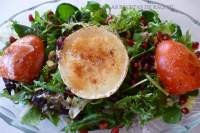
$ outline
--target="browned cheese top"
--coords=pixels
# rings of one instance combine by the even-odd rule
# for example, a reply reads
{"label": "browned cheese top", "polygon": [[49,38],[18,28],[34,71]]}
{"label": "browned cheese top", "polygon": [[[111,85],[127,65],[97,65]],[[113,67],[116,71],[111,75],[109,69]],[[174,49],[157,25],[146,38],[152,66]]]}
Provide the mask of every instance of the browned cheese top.
{"label": "browned cheese top", "polygon": [[61,75],[65,83],[71,90],[73,92],[77,95],[83,98],[92,99],[107,97],[116,91],[120,85],[126,74],[128,61],[128,56],[126,50],[121,41],[116,35],[102,28],[88,27],[89,28],[84,28],[72,34],[65,39],[63,48],[60,52],[59,68],[61,72]]}

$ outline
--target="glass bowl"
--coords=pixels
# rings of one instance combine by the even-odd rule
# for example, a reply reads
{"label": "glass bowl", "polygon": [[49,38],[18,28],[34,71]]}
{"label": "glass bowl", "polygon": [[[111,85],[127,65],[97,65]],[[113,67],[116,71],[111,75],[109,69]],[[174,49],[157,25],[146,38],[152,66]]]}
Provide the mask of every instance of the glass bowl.
{"label": "glass bowl", "polygon": [[[184,33],[188,29],[192,34],[192,39],[196,41],[200,41],[200,37],[198,37],[198,33],[200,30],[200,22],[186,13],[181,11],[174,8],[170,5],[166,5],[148,0],[114,0],[116,1],[97,0],[98,2],[102,3],[107,3],[111,6],[113,14],[119,14],[121,7],[125,6],[128,8],[133,8],[142,9],[146,10],[153,9],[158,11],[162,20],[172,21],[180,25]],[[120,133],[180,133],[184,133],[189,132],[200,124],[200,97],[195,98],[197,99],[192,100],[193,104],[193,108],[189,114],[184,116],[182,121],[177,124],[166,124],[159,120],[154,120],[143,127],[140,126],[137,122],[137,120],[134,120],[134,123],[130,129],[120,129]],[[5,98],[0,98],[0,117],[6,122],[10,125],[17,128],[26,133],[58,133],[63,132],[63,129],[67,122],[63,116],[61,116],[61,121],[56,128],[52,123],[47,120],[42,120],[38,125],[34,126],[30,126],[24,125],[20,123],[20,114],[24,109],[23,105],[16,105],[11,101]],[[0,48],[3,48],[10,35],[16,36],[15,32],[10,28],[10,21],[16,20],[21,24],[30,25],[27,18],[29,14],[33,14],[35,10],[39,11],[41,14],[45,11],[49,9],[54,11],[59,4],[65,2],[73,4],[79,7],[87,4],[87,0],[51,0],[32,7],[19,12],[15,14],[7,20],[0,24]],[[104,133],[111,132],[108,130],[103,130],[99,131],[92,131],[95,133]],[[4,88],[4,84],[1,78],[0,81],[0,92]]]}

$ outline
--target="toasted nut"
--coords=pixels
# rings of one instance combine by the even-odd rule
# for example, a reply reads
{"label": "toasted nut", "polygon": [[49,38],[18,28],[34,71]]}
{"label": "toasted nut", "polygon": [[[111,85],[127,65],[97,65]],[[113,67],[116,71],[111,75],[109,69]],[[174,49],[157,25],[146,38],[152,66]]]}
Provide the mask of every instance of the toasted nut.
{"label": "toasted nut", "polygon": [[67,103],[71,104],[72,103],[72,99],[69,97],[68,96],[66,100],[67,102]]}
{"label": "toasted nut", "polygon": [[51,60],[48,60],[46,63],[49,68],[52,69],[52,70],[57,68],[57,64]]}
{"label": "toasted nut", "polygon": [[48,55],[48,60],[50,60],[55,61],[56,59],[56,52],[55,51],[51,51]]}

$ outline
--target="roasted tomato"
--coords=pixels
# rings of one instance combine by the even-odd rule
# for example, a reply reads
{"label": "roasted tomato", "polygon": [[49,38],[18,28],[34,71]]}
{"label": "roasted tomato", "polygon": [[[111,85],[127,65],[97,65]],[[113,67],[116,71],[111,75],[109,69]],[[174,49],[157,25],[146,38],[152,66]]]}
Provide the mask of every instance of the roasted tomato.
{"label": "roasted tomato", "polygon": [[3,56],[0,57],[0,75],[5,78],[23,82],[29,83],[39,76],[39,73],[41,69],[44,59],[44,45],[42,41],[39,37],[32,35],[28,35],[18,40],[13,43],[8,47],[4,50],[4,52]]}
{"label": "roasted tomato", "polygon": [[160,78],[160,80],[164,86],[168,91],[171,94],[177,95],[180,94],[184,94],[190,91],[196,90],[196,89],[200,88],[200,62],[195,54],[192,52],[182,44],[178,42],[172,40],[168,40],[166,41],[162,41],[158,46],[156,50],[155,58],[156,68],[158,74]]}

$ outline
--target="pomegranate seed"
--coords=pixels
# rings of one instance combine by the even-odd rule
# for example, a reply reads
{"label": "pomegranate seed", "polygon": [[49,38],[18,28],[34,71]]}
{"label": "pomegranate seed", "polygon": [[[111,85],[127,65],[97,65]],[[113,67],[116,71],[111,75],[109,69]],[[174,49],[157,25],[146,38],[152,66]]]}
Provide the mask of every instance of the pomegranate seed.
{"label": "pomegranate seed", "polygon": [[170,39],[169,35],[165,34],[163,34],[162,40],[169,40]]}
{"label": "pomegranate seed", "polygon": [[195,53],[198,58],[200,58],[200,51],[198,51]]}
{"label": "pomegranate seed", "polygon": [[88,133],[88,131],[86,130],[80,130],[79,133]]}
{"label": "pomegranate seed", "polygon": [[162,33],[161,32],[157,32],[157,38],[158,42],[161,42],[163,37]]}
{"label": "pomegranate seed", "polygon": [[131,85],[137,84],[136,83],[136,81],[135,80],[131,80]]}
{"label": "pomegranate seed", "polygon": [[49,12],[48,10],[48,17],[52,16],[53,15],[55,14],[50,10]]}
{"label": "pomegranate seed", "polygon": [[70,96],[68,97],[73,97],[74,95],[70,90],[66,90],[64,93],[64,96],[66,97]]}
{"label": "pomegranate seed", "polygon": [[147,49],[148,46],[146,42],[144,42],[141,47],[144,49]]}
{"label": "pomegranate seed", "polygon": [[103,121],[99,123],[99,127],[100,129],[104,129],[108,128],[108,123],[104,121]]}
{"label": "pomegranate seed", "polygon": [[117,126],[116,128],[112,128],[111,133],[119,133],[119,128]]}
{"label": "pomegranate seed", "polygon": [[129,46],[132,46],[134,43],[133,39],[128,39],[127,42]]}
{"label": "pomegranate seed", "polygon": [[157,43],[158,43],[164,40],[168,40],[171,39],[169,35],[168,34],[164,34],[160,32],[157,32]]}
{"label": "pomegranate seed", "polygon": [[186,96],[181,96],[179,99],[179,104],[182,105],[183,105],[187,102],[187,98],[189,97]]}
{"label": "pomegranate seed", "polygon": [[185,107],[181,109],[181,112],[184,114],[188,114],[189,113],[189,109]]}
{"label": "pomegranate seed", "polygon": [[33,22],[34,20],[33,16],[32,15],[31,13],[28,17],[30,22]]}
{"label": "pomegranate seed", "polygon": [[62,49],[63,43],[64,45],[64,37],[59,37],[56,42],[57,50],[58,50]]}
{"label": "pomegranate seed", "polygon": [[139,64],[138,66],[138,62],[134,62],[136,63],[133,63],[133,67],[138,68]]}
{"label": "pomegranate seed", "polygon": [[145,63],[143,67],[143,69],[147,71],[148,70],[150,70],[150,66],[151,67],[148,63]]}
{"label": "pomegranate seed", "polygon": [[9,38],[9,42],[12,43],[16,41],[17,39],[15,37],[11,36]]}
{"label": "pomegranate seed", "polygon": [[143,15],[140,19],[140,23],[144,26],[146,26],[148,24]]}
{"label": "pomegranate seed", "polygon": [[141,16],[140,20],[144,20],[145,19],[144,16]]}
{"label": "pomegranate seed", "polygon": [[135,72],[133,72],[132,76],[134,79],[138,79],[139,78],[139,74]]}
{"label": "pomegranate seed", "polygon": [[121,128],[125,127],[122,125],[117,126],[120,128]]}
{"label": "pomegranate seed", "polygon": [[193,42],[192,45],[193,50],[194,49],[198,49],[199,45],[199,42]]}

